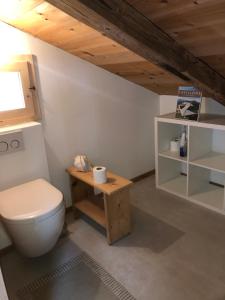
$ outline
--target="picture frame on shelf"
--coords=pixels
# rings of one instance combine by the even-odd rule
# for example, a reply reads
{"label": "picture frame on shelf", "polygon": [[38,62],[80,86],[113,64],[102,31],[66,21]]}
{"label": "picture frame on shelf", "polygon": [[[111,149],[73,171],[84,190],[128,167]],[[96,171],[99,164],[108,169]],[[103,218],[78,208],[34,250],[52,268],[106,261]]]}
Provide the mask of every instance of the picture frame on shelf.
{"label": "picture frame on shelf", "polygon": [[185,119],[189,120],[198,121],[199,119],[201,106],[202,98],[202,91],[192,86],[180,86],[178,89],[178,95],[176,111],[176,118],[181,119]]}

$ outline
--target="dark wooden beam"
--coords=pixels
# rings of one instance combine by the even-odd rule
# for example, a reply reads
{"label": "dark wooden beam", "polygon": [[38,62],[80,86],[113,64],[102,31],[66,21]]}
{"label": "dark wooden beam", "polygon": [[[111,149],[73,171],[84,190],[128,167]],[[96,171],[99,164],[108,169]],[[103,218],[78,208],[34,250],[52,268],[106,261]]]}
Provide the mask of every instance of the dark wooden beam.
{"label": "dark wooden beam", "polygon": [[124,0],[47,0],[47,1],[73,17],[97,30],[132,51],[162,68],[180,79],[187,81],[187,84],[192,84],[200,88],[209,96],[213,98],[217,101],[225,105],[225,78],[214,70],[208,65],[193,55],[164,32],[153,23]]}

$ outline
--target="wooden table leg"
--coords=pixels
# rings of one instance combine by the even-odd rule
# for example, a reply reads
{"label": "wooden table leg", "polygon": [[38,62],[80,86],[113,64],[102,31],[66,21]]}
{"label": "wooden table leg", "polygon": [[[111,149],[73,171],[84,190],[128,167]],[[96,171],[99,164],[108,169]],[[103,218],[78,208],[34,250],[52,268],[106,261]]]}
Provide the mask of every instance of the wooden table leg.
{"label": "wooden table leg", "polygon": [[105,207],[106,221],[107,239],[109,244],[111,244],[117,240],[130,233],[131,231],[131,224],[130,209],[129,192],[129,188],[126,188],[110,195],[108,195],[104,194],[104,203]]}

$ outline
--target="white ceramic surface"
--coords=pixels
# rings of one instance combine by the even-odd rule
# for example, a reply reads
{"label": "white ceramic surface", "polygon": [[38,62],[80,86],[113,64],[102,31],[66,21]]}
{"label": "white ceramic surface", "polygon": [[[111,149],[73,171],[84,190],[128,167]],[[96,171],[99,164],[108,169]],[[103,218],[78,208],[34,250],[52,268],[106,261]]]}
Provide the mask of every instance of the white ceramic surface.
{"label": "white ceramic surface", "polygon": [[26,220],[41,217],[50,213],[61,204],[63,196],[61,192],[45,180],[43,179],[36,179],[38,180],[31,181],[0,192],[0,211],[1,215],[4,219],[11,220]]}
{"label": "white ceramic surface", "polygon": [[8,298],[4,282],[3,277],[1,272],[1,268],[0,271],[0,299],[3,300],[8,300]]}
{"label": "white ceramic surface", "polygon": [[0,213],[2,217],[2,220],[10,236],[18,250],[26,256],[30,257],[34,257],[42,255],[46,253],[52,249],[57,241],[62,230],[64,222],[65,210],[62,193],[46,181],[42,179],[38,179],[2,192],[0,192]]}
{"label": "white ceramic surface", "polygon": [[26,256],[31,257],[35,257],[40,256],[48,252],[53,248],[57,241],[59,237],[63,227],[64,221],[65,210],[63,202],[59,209],[55,214],[50,216],[43,220],[37,221],[33,220],[33,222],[25,223],[20,221],[8,222],[4,218],[4,223],[15,245],[20,252]]}

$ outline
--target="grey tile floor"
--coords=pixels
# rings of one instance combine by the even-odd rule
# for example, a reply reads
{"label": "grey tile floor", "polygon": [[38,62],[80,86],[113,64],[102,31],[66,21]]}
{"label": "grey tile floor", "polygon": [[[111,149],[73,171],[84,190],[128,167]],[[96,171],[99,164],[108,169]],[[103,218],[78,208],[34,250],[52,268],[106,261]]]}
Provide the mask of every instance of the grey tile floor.
{"label": "grey tile floor", "polygon": [[[150,177],[135,184],[131,192],[133,223],[133,233],[110,247],[106,242],[104,235],[82,219],[75,221],[70,215],[68,228],[70,233],[68,237],[61,240],[53,252],[49,254],[48,265],[43,262],[46,258],[40,258],[32,262],[22,258],[14,251],[1,258],[1,264],[8,288],[11,293],[32,279],[37,278],[47,266],[49,271],[55,266],[64,261],[81,248],[99,263],[134,295],[137,299],[144,300],[225,300],[225,217],[162,191],[155,190],[154,177]],[[9,273],[12,268],[16,271]]]}

